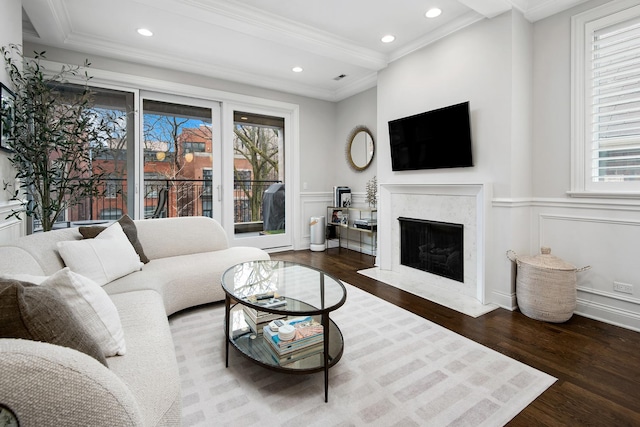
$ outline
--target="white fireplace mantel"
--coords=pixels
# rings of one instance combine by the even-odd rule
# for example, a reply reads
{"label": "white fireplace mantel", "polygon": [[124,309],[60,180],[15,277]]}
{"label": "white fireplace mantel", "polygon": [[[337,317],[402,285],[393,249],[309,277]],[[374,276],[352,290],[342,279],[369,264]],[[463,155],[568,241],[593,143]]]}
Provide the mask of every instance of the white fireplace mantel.
{"label": "white fireplace mantel", "polygon": [[[471,238],[475,252],[469,255],[475,264],[465,273],[467,282],[475,289],[463,289],[459,291],[475,298],[481,303],[485,304],[485,264],[487,219],[491,200],[491,186],[487,183],[439,183],[435,184],[415,183],[381,183],[378,207],[379,220],[378,224],[379,254],[377,262],[381,270],[397,270],[404,267],[399,265],[399,246],[395,234],[399,233],[397,218],[405,209],[411,211],[413,215],[407,216],[423,219],[435,219],[426,217],[434,214],[428,212],[432,207],[425,201],[434,196],[446,196],[446,208],[439,207],[438,215],[449,215],[467,219],[475,233]],[[414,273],[426,281],[438,285],[443,280],[421,270]],[[460,205],[460,211],[456,206],[456,197],[464,197],[466,201]],[[470,197],[475,198],[475,203],[468,201]],[[447,284],[447,289],[457,285]],[[423,212],[425,217],[420,218]],[[455,222],[465,223],[460,220]]]}

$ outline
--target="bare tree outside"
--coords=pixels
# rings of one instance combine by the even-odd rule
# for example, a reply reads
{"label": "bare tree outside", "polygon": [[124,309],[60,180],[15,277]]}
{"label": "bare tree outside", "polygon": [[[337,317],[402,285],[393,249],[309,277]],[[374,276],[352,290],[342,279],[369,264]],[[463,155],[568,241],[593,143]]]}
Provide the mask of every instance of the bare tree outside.
{"label": "bare tree outside", "polygon": [[124,184],[128,173],[127,166],[127,144],[128,140],[127,127],[127,122],[130,114],[123,110],[94,107],[95,114],[103,120],[111,124],[110,138],[107,143],[107,148],[102,153],[102,159],[108,167],[105,167],[106,174],[104,182],[104,193],[109,197],[116,197],[116,195],[121,195],[121,200],[127,201],[127,188]]}
{"label": "bare tree outside", "polygon": [[[265,126],[235,123],[234,132],[234,153],[247,161],[253,175],[251,179],[256,182],[267,181],[277,181],[279,177],[279,149],[282,129]],[[264,190],[255,191],[254,186],[239,179],[239,186],[250,206],[251,221],[260,221]],[[236,164],[234,162],[234,174],[237,178],[240,175]]]}
{"label": "bare tree outside", "polygon": [[201,198],[205,187],[201,181],[198,186],[194,179],[196,174],[194,162],[200,154],[206,154],[206,160],[211,166],[211,147],[212,129],[210,123],[188,117],[184,117],[174,114],[160,114],[144,113],[144,150],[146,154],[156,158],[148,162],[145,171],[147,175],[154,176],[157,185],[147,185],[145,197],[149,197],[155,192],[159,191],[161,186],[166,185],[170,196],[167,200],[169,212],[174,212],[178,216],[190,216],[199,212],[197,205]]}

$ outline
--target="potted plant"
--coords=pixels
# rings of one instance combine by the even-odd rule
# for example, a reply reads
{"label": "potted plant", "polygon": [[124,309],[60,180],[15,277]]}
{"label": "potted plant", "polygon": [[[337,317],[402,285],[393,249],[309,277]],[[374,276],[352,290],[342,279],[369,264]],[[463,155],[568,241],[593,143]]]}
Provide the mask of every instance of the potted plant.
{"label": "potted plant", "polygon": [[[92,104],[92,92],[88,85],[90,78],[84,69],[90,65],[87,61],[83,66],[63,65],[59,72],[50,72],[44,66],[45,52],[34,52],[34,58],[26,58],[17,45],[9,45],[0,49],[15,93],[13,128],[8,137],[9,159],[15,170],[16,184],[4,183],[4,187],[12,192],[12,198],[21,202],[21,209],[13,211],[11,215],[20,218],[21,212],[40,221],[43,231],[49,231],[65,211],[89,196],[97,196],[106,175],[91,161],[109,148],[109,142],[118,125],[109,115],[99,114]],[[70,84],[69,80],[80,83]]]}

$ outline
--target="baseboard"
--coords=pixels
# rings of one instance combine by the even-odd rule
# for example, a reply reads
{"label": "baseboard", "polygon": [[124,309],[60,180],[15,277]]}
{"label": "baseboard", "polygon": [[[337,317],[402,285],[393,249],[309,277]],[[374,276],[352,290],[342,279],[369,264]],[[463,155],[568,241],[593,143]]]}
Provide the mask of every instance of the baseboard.
{"label": "baseboard", "polygon": [[575,313],[576,314],[589,318],[618,326],[640,332],[640,316],[638,313],[622,309],[599,303],[578,298]]}
{"label": "baseboard", "polygon": [[513,311],[517,308],[517,302],[515,293],[506,293],[498,291],[491,291],[491,297],[489,302],[497,305],[508,310]]}

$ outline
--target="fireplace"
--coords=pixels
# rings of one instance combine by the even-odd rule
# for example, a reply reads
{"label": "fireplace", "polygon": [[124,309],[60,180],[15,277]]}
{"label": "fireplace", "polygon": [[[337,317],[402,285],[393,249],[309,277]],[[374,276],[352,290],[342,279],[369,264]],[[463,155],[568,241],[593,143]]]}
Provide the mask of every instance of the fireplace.
{"label": "fireplace", "polygon": [[463,224],[459,224],[410,218],[399,217],[400,227],[400,264],[464,283],[464,269]]}
{"label": "fireplace", "polygon": [[[388,271],[400,280],[418,287],[426,285],[433,293],[437,293],[440,287],[443,291],[443,295],[457,294],[471,297],[483,303],[485,298],[485,216],[489,209],[491,185],[454,183],[449,184],[401,183],[381,183],[379,191],[378,218],[388,218],[388,221],[378,222],[378,255],[377,262],[380,270]],[[400,260],[401,244],[400,222],[397,218],[407,218],[461,224],[464,232],[462,237],[464,243],[463,262],[463,281],[455,280],[401,264]]]}

